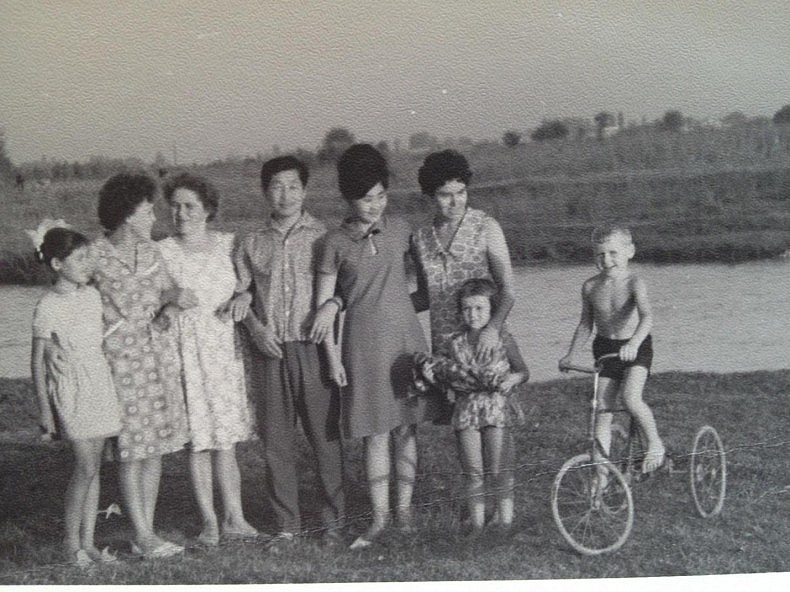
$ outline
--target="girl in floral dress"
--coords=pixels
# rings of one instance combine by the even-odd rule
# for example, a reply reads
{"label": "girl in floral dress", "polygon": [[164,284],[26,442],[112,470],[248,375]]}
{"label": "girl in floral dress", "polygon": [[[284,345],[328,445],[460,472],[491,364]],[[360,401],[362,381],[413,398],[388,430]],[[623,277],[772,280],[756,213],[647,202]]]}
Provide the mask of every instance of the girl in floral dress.
{"label": "girl in floral dress", "polygon": [[514,509],[513,496],[514,483],[512,450],[509,433],[512,427],[523,422],[523,414],[513,388],[528,380],[529,372],[516,344],[509,332],[503,331],[489,358],[482,362],[477,355],[477,348],[483,328],[490,322],[498,287],[489,279],[470,279],[463,283],[458,290],[457,306],[465,328],[450,337],[447,357],[417,355],[419,373],[426,381],[440,386],[456,398],[451,423],[457,434],[460,456],[467,482],[467,499],[473,535],[481,531],[485,521],[484,475],[490,475],[494,485],[496,500],[496,525],[508,532],[512,525]]}

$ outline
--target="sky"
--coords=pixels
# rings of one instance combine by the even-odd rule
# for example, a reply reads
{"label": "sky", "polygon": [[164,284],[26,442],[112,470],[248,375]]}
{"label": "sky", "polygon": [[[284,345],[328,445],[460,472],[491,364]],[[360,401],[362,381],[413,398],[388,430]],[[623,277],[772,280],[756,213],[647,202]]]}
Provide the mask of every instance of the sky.
{"label": "sky", "polygon": [[505,130],[525,131],[552,117],[591,117],[599,111],[623,112],[626,120],[656,119],[672,108],[699,119],[716,118],[735,110],[769,117],[790,99],[790,3],[786,0],[587,1],[511,0],[411,0],[257,1],[125,2],[0,0],[0,128],[4,129],[7,153],[16,164],[43,157],[81,161],[93,155],[153,159],[158,151],[183,163],[269,152],[275,144],[282,150],[317,147],[328,128],[347,127],[361,141],[407,142],[410,134],[424,130],[438,137],[500,138]]}

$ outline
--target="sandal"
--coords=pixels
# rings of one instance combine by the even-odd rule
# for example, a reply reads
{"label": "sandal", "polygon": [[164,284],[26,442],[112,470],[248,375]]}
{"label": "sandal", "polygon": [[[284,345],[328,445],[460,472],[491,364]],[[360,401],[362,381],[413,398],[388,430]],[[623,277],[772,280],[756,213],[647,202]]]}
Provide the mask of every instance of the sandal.
{"label": "sandal", "polygon": [[75,566],[81,569],[86,569],[92,567],[95,563],[84,549],[79,549],[71,555],[71,565]]}
{"label": "sandal", "polygon": [[220,541],[220,537],[217,532],[207,531],[202,531],[196,538],[198,544],[208,547],[215,547],[219,546]]}
{"label": "sandal", "polygon": [[221,537],[230,541],[250,541],[258,539],[261,533],[251,526],[248,528],[231,528],[223,527],[221,531]]}
{"label": "sandal", "polygon": [[153,559],[164,558],[168,558],[184,552],[184,547],[175,543],[165,541],[154,549],[142,555],[146,558]]}

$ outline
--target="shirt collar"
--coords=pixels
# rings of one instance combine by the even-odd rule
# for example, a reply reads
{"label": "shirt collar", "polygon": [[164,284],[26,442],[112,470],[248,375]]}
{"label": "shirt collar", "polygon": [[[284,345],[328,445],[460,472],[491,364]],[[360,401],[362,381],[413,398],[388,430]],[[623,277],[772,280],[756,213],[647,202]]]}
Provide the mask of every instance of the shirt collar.
{"label": "shirt collar", "polygon": [[290,231],[291,232],[301,227],[304,227],[319,230],[323,228],[320,222],[308,212],[303,209],[299,218],[291,228],[287,229],[276,219],[271,216],[268,219],[266,225],[266,230],[270,230],[275,231],[281,234],[286,234]]}
{"label": "shirt collar", "polygon": [[342,223],[341,228],[353,242],[357,242],[382,232],[387,226],[386,218],[383,215],[379,220],[374,223],[371,227],[364,231],[361,227],[361,223],[356,218],[346,218]]}

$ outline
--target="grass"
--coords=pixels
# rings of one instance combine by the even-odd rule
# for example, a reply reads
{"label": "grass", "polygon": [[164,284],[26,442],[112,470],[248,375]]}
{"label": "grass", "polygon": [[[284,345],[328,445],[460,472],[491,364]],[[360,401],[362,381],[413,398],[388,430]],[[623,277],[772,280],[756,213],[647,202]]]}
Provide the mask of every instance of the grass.
{"label": "grass", "polygon": [[[589,262],[589,233],[595,225],[614,221],[634,228],[638,260],[648,262],[735,262],[774,257],[790,250],[790,167],[786,158],[790,150],[790,128],[770,127],[740,130],[701,130],[685,134],[627,133],[599,142],[593,139],[526,144],[512,148],[491,144],[463,147],[475,173],[470,190],[470,203],[492,214],[502,226],[515,264]],[[0,190],[0,283],[42,283],[46,277],[32,257],[29,241],[21,229],[33,228],[45,217],[62,217],[90,235],[99,233],[95,206],[101,180],[69,180],[42,187],[32,185],[23,192],[7,187]],[[222,198],[218,227],[232,232],[256,228],[267,213],[259,190],[260,161],[249,159],[191,167],[217,184]],[[416,225],[429,221],[432,205],[420,195],[415,176],[425,154],[398,151],[388,157],[392,168],[390,211],[404,215]],[[333,166],[314,166],[308,189],[308,208],[331,225],[344,216],[344,203],[338,196]],[[158,202],[156,235],[164,236],[168,231],[166,206]]]}
{"label": "grass", "polygon": [[[300,492],[307,532],[298,543],[273,550],[253,544],[231,544],[212,550],[190,549],[182,558],[141,562],[128,556],[129,525],[125,517],[100,518],[97,541],[119,551],[124,562],[83,572],[59,564],[58,543],[62,535],[62,496],[71,466],[66,446],[34,444],[34,404],[29,380],[0,378],[0,584],[169,584],[488,580],[696,575],[790,571],[790,523],[785,519],[790,495],[787,417],[790,370],[768,372],[717,374],[668,372],[652,376],[646,392],[666,443],[677,454],[689,453],[694,432],[706,422],[718,428],[728,452],[728,492],[723,514],[707,521],[695,515],[685,475],[659,475],[635,486],[636,519],[630,539],[614,555],[582,558],[567,547],[553,523],[549,505],[550,484],[563,461],[583,448],[589,379],[568,379],[528,385],[521,398],[529,421],[516,435],[517,465],[516,532],[511,540],[490,536],[473,545],[459,540],[457,515],[462,499],[461,478],[452,435],[448,427],[422,426],[419,433],[419,465],[415,501],[419,530],[411,536],[390,532],[380,546],[358,552],[322,549],[309,530],[317,523],[312,466],[305,442],[300,445]],[[190,488],[184,452],[166,457],[156,524],[167,537],[187,543],[199,532],[198,514]],[[245,508],[251,523],[264,530],[271,526],[271,514],[261,494],[263,464],[259,442],[239,446]],[[364,530],[369,512],[359,442],[346,442],[349,537]],[[115,465],[107,464],[103,470],[101,507],[120,500]]]}

